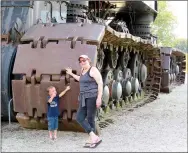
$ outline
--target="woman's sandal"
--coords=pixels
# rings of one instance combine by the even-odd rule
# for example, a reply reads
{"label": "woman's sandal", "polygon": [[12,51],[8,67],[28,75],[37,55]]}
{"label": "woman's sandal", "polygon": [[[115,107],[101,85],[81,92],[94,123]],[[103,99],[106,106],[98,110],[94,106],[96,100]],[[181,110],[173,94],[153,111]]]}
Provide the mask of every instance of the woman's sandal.
{"label": "woman's sandal", "polygon": [[84,148],[95,148],[102,142],[101,138],[98,142],[94,143],[86,143],[84,146]]}
{"label": "woman's sandal", "polygon": [[52,140],[53,140],[53,137],[48,137]]}

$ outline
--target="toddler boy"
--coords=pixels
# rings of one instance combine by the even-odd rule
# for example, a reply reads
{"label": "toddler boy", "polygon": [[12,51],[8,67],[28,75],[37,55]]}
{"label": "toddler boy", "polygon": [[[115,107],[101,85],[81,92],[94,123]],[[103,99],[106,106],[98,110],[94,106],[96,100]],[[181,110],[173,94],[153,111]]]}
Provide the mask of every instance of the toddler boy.
{"label": "toddler boy", "polygon": [[53,139],[53,135],[52,135],[54,132],[54,139],[58,138],[57,137],[58,122],[59,110],[59,98],[63,96],[69,89],[70,91],[70,86],[67,86],[65,90],[63,91],[58,95],[57,94],[56,88],[53,86],[51,86],[47,88],[48,93],[49,95],[47,99],[48,105],[48,110],[47,114],[48,120],[48,125],[49,135],[50,139]]}

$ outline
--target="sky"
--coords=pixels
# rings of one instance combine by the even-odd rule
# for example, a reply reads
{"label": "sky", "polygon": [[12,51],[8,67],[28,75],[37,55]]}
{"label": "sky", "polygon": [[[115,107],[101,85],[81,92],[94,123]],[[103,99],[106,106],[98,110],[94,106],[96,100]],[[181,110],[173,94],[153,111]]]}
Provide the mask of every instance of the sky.
{"label": "sky", "polygon": [[169,6],[171,11],[172,10],[174,15],[177,17],[177,24],[178,24],[176,28],[174,30],[175,35],[180,38],[187,38],[187,1],[169,1]]}

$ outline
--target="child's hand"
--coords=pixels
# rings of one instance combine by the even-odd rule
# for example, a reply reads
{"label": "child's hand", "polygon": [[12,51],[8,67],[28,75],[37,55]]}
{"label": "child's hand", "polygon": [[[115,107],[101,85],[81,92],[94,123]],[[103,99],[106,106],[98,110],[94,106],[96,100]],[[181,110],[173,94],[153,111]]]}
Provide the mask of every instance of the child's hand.
{"label": "child's hand", "polygon": [[67,91],[70,90],[70,86],[67,86],[66,89]]}
{"label": "child's hand", "polygon": [[56,94],[55,93],[51,95],[52,98],[56,97]]}

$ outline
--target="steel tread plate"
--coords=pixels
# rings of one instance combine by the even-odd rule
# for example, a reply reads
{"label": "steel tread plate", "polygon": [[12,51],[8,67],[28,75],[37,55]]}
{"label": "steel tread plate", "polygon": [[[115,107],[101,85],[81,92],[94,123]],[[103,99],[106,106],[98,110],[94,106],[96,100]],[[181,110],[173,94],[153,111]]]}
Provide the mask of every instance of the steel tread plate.
{"label": "steel tread plate", "polygon": [[96,24],[83,24],[83,27],[81,23],[67,23],[65,24],[54,24],[54,26],[45,26],[41,24],[34,25],[34,26],[27,31],[21,39],[21,41],[29,41],[38,40],[42,37],[46,37],[43,39],[48,40],[66,40],[69,38],[75,37],[82,38],[87,41],[93,41],[99,43],[101,42],[105,32],[105,26]]}
{"label": "steel tread plate", "polygon": [[97,47],[94,45],[81,44],[80,42],[77,42],[74,49],[71,49],[70,46],[71,42],[63,42],[58,44],[54,43],[48,43],[46,47],[47,48],[31,48],[31,44],[23,44],[18,46],[18,50],[17,53],[13,70],[13,74],[26,74],[26,76],[31,77],[32,71],[36,69],[36,76],[39,76],[43,74],[47,74],[51,75],[56,74],[61,74],[62,70],[64,72],[66,67],[71,67],[78,75],[80,72],[80,67],[78,62],[78,58],[81,54],[85,54],[89,56],[93,65],[96,65],[97,55]]}

